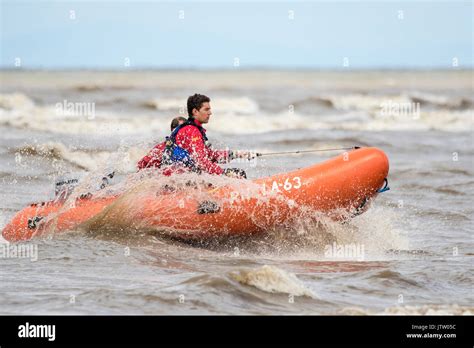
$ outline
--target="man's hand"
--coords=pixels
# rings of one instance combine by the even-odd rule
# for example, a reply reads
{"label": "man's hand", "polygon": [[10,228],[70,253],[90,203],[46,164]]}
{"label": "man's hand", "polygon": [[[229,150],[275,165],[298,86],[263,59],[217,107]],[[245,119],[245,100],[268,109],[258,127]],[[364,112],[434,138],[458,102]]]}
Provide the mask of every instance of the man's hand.
{"label": "man's hand", "polygon": [[246,173],[244,170],[237,168],[228,168],[224,170],[223,175],[234,178],[242,178],[246,179],[247,178]]}
{"label": "man's hand", "polygon": [[251,160],[257,157],[257,155],[255,152],[249,151],[232,151],[230,155],[230,159],[242,158],[243,159]]}

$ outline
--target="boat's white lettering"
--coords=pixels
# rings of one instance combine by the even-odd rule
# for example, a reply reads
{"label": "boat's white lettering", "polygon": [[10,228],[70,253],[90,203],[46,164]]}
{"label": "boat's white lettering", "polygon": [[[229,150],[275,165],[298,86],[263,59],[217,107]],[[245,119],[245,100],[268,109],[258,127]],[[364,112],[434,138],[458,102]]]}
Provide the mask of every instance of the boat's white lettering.
{"label": "boat's white lettering", "polygon": [[294,177],[292,178],[286,178],[284,182],[285,183],[278,183],[277,181],[273,181],[272,187],[272,191],[275,192],[282,192],[279,187],[282,187],[285,191],[289,191],[293,189],[298,189],[302,186],[300,177]]}

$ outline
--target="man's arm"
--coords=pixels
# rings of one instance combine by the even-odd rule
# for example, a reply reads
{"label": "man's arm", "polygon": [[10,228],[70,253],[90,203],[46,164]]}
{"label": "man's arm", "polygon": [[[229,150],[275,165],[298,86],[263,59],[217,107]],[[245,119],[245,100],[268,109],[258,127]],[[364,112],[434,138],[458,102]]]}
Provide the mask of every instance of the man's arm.
{"label": "man's arm", "polygon": [[188,126],[179,131],[176,137],[176,143],[180,146],[187,150],[192,159],[194,160],[198,168],[210,174],[215,174],[220,175],[223,173],[223,169],[215,163],[212,162],[211,158],[209,158],[208,148],[204,144],[202,136],[200,132],[196,127]]}
{"label": "man's arm", "polygon": [[225,163],[229,163],[231,160],[231,155],[230,157],[231,151],[229,150],[215,150],[211,148],[208,147],[208,152],[209,156],[208,156],[211,160],[211,161],[223,164]]}
{"label": "man's arm", "polygon": [[257,156],[255,152],[253,152],[242,150],[235,151],[229,150],[214,150],[210,149],[211,152],[212,150],[212,159],[219,163],[228,163],[234,159],[238,159],[238,158],[242,159],[251,160],[255,158]]}

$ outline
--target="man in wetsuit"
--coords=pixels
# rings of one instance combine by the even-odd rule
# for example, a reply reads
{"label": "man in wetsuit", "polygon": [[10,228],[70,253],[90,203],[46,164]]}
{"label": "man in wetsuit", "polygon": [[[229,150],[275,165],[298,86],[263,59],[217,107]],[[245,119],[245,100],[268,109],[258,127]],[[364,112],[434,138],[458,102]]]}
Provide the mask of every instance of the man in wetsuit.
{"label": "man in wetsuit", "polygon": [[246,174],[243,170],[235,168],[222,169],[217,163],[226,163],[235,158],[243,158],[252,159],[252,153],[245,151],[234,152],[225,150],[223,151],[213,150],[209,144],[205,130],[202,125],[208,123],[212,114],[210,102],[210,98],[204,95],[195,94],[187,99],[188,120],[176,128],[171,134],[170,139],[173,145],[174,149],[178,150],[179,155],[173,157],[177,158],[173,162],[183,164],[191,170],[200,173],[204,172],[216,175],[223,175],[246,178]]}
{"label": "man in wetsuit", "polygon": [[[160,168],[162,164],[163,154],[166,148],[166,141],[165,141],[158,144],[145,156],[137,163],[138,170],[142,170],[148,168]],[[186,122],[186,118],[182,117],[177,117],[172,120],[170,128],[171,126],[171,132],[177,127],[185,122]]]}

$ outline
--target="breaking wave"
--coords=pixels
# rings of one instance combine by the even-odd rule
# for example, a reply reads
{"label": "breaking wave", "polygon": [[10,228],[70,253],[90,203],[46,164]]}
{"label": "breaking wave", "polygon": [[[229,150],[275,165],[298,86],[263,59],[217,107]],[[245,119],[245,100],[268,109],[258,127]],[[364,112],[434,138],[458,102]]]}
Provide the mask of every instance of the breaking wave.
{"label": "breaking wave", "polygon": [[31,99],[25,95],[20,93],[15,93],[11,94],[0,94],[0,109],[10,111],[29,109],[32,109],[35,105]]}
{"label": "breaking wave", "polygon": [[431,304],[430,305],[408,306],[399,306],[386,308],[383,312],[378,312],[358,307],[347,307],[340,310],[337,314],[352,315],[474,315],[474,307],[468,306],[462,306],[455,304],[441,304],[437,305]]}
{"label": "breaking wave", "polygon": [[273,293],[284,293],[296,296],[305,296],[313,298],[317,297],[313,292],[313,291],[306,287],[302,281],[300,280],[293,274],[274,266],[265,265],[259,268],[248,270],[241,270],[237,272],[232,272],[230,275],[233,279],[244,285],[252,286],[263,291]]}
{"label": "breaking wave", "polygon": [[[248,97],[225,98],[221,97],[219,98],[212,98],[212,104],[213,112],[216,114],[248,115],[254,115],[260,111],[257,102]],[[186,115],[186,99],[176,98],[162,98],[150,100],[142,104],[143,107],[166,111],[172,111]]]}
{"label": "breaking wave", "polygon": [[443,95],[439,95],[417,92],[388,95],[363,94],[359,93],[353,94],[343,94],[312,96],[301,100],[296,100],[292,102],[296,109],[301,107],[312,108],[319,110],[323,108],[328,109],[333,109],[351,111],[361,110],[368,111],[380,109],[381,105],[389,101],[400,104],[413,103],[418,103],[423,107],[430,107],[434,109],[455,110],[464,110],[473,108],[474,102],[472,99],[465,97],[454,97]]}
{"label": "breaking wave", "polygon": [[[314,129],[370,131],[419,130],[464,131],[473,127],[472,109],[430,109],[422,108],[403,114],[383,114],[380,105],[388,100],[383,97],[348,95],[331,98],[326,104],[331,104],[337,109],[337,113],[324,108],[315,113],[306,113],[297,106],[292,112],[286,111],[271,113],[260,109],[256,102],[246,97],[240,98],[218,99],[214,102],[214,114],[206,128],[210,130],[230,134],[252,134],[293,129]],[[58,113],[56,105],[36,106],[32,100],[21,94],[1,94],[0,99],[0,125],[49,133],[68,134],[108,135],[112,134],[123,135],[139,134],[143,135],[160,134],[164,136],[167,132],[172,114],[158,116],[138,113],[122,114],[114,111],[98,110],[92,115]],[[150,107],[168,112],[173,110],[177,113],[186,114],[181,99],[165,99],[146,104]],[[390,99],[390,103],[412,103],[411,99],[407,97]]]}
{"label": "breaking wave", "polygon": [[134,170],[137,162],[144,154],[146,150],[142,148],[136,147],[121,148],[117,151],[78,149],[72,149],[60,142],[49,142],[40,144],[28,144],[15,148],[10,149],[10,153],[15,154],[15,161],[20,165],[25,165],[31,162],[32,158],[36,158],[57,161],[61,161],[69,164],[76,168],[91,172],[95,172],[102,168],[104,164],[113,165],[116,172],[130,172]]}

